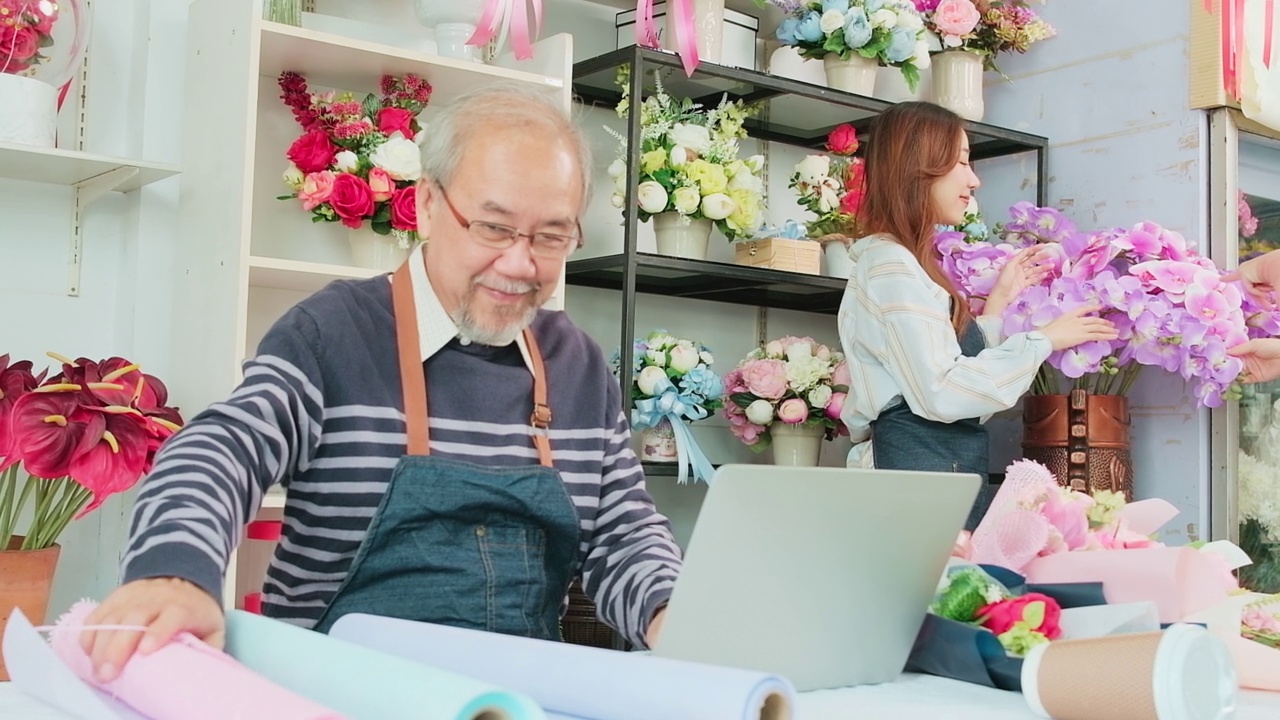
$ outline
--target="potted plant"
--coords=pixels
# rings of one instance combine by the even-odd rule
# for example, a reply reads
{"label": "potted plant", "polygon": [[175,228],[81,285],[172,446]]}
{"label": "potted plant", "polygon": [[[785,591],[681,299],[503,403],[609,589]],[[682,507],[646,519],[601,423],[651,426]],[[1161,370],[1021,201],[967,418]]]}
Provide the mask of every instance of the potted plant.
{"label": "potted plant", "polygon": [[[679,462],[679,483],[687,481],[686,466],[692,466],[694,478],[709,483],[713,469],[685,425],[703,419],[722,408],[723,381],[711,368],[714,358],[708,348],[692,340],[676,338],[662,330],[655,330],[644,339],[634,341],[632,356],[632,383],[629,395],[632,429],[640,432],[642,441],[641,460],[649,462]],[[613,357],[615,375],[620,368],[620,352]]]}
{"label": "potted plant", "polygon": [[392,270],[401,263],[418,240],[414,184],[422,177],[421,157],[417,141],[421,128],[416,118],[429,102],[433,86],[412,73],[400,78],[385,74],[381,80],[381,97],[370,94],[360,101],[349,93],[310,93],[305,79],[295,72],[284,72],[279,79],[283,99],[304,131],[286,151],[290,162],[282,178],[292,192],[278,199],[299,201],[315,222],[339,222],[347,228],[354,264],[378,270]]}
{"label": "potted plant", "polygon": [[[761,224],[763,213],[762,155],[740,160],[738,140],[747,137],[742,123],[756,111],[740,102],[724,99],[710,111],[688,99],[676,100],[666,93],[655,71],[656,92],[642,101],[639,164],[639,178],[636,201],[641,222],[653,218],[658,254],[705,260],[708,240],[713,226],[731,240],[750,237]],[[629,150],[626,136],[610,128],[605,129],[619,141],[619,156],[608,169],[616,185],[611,200],[615,207],[623,208],[628,180],[626,158]],[[629,68],[620,69],[617,80],[624,93],[616,112],[624,118],[629,111]]]}
{"label": "potted plant", "polygon": [[839,416],[851,381],[843,355],[809,337],[785,336],[752,350],[736,368],[725,375],[724,384],[729,401],[725,404],[724,413],[735,436],[750,448],[758,452],[773,445],[775,464],[817,466],[822,442],[848,433]]}
{"label": "potted plant", "polygon": [[[71,520],[95,510],[109,496],[129,489],[150,469],[156,451],[184,422],[176,409],[167,405],[167,391],[163,383],[126,359],[114,357],[99,361],[54,357],[61,362],[60,372],[48,378],[48,369],[35,376],[32,361],[11,362],[8,354],[0,356],[0,618],[6,619],[16,607],[36,624],[43,623],[60,548],[56,541]],[[17,526],[28,507],[32,516],[24,529]],[[0,681],[8,677],[0,662]]]}
{"label": "potted plant", "polygon": [[822,244],[826,262],[825,275],[847,278],[852,270],[852,261],[847,253],[856,230],[856,216],[865,195],[865,166],[860,158],[852,157],[859,147],[856,131],[850,124],[842,124],[833,129],[828,136],[826,147],[829,153],[805,156],[796,166],[788,186],[797,191],[797,203],[815,216],[806,223],[807,236]]}

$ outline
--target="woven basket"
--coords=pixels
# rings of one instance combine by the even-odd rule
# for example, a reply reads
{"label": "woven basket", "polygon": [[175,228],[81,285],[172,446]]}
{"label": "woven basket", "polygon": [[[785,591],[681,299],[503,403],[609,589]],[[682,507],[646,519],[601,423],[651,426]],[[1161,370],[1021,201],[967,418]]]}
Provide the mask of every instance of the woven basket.
{"label": "woven basket", "polygon": [[575,580],[570,586],[568,594],[568,608],[561,622],[561,630],[564,641],[571,644],[615,650],[629,650],[629,645],[612,628],[597,619],[595,606],[583,591],[579,581]]}

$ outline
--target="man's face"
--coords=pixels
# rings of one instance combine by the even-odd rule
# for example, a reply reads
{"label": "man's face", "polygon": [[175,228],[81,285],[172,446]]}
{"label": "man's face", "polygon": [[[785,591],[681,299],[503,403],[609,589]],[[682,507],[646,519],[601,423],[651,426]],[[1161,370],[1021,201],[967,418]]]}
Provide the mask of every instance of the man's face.
{"label": "man's face", "polygon": [[449,201],[465,221],[513,227],[521,233],[546,233],[569,236],[577,234],[577,215],[581,205],[583,189],[578,161],[568,141],[536,126],[520,132],[481,125],[471,133],[452,179],[442,188],[426,177],[418,186],[419,235],[428,240],[426,254],[429,279],[444,308],[467,337],[484,344],[505,345],[516,339],[556,288],[566,257],[536,255],[530,237],[520,236],[505,250],[477,241],[475,228],[468,232],[448,206]]}

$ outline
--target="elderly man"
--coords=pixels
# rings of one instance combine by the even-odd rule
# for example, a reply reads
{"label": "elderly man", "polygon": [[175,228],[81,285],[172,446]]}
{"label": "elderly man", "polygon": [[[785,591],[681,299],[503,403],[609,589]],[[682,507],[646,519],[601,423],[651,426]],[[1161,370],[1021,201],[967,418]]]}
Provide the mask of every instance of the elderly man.
{"label": "elderly man", "polygon": [[578,218],[586,203],[591,164],[584,138],[559,107],[532,91],[505,85],[473,92],[440,109],[427,133],[417,205],[419,234],[428,241],[391,277],[335,282],[288,311],[266,335],[233,395],[200,414],[163,448],[135,506],[121,587],[105,600],[89,622],[148,626],[147,632],[105,631],[84,635],[99,677],[113,679],[133,652],[151,652],[181,630],[221,646],[225,621],[219,600],[228,559],[267,489],[278,482],[288,490],[284,530],[264,587],[264,614],[324,632],[345,613],[362,612],[542,638],[558,638],[559,615],[571,580],[579,575],[605,620],[634,644],[652,644],[681,563],[667,520],[656,511],[633,452],[619,387],[598,346],[563,313],[539,310],[555,288],[567,257],[583,242]]}

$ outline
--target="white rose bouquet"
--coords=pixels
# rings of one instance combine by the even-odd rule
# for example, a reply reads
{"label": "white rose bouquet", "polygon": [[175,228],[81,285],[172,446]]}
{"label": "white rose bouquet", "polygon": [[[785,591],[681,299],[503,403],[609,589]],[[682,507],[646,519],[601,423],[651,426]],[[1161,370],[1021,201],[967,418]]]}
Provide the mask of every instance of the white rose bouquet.
{"label": "white rose bouquet", "polygon": [[[659,429],[672,439],[680,462],[679,480],[684,483],[686,477],[685,466],[691,464],[696,478],[708,481],[713,471],[710,463],[699,449],[685,425],[708,417],[723,406],[724,385],[722,379],[711,368],[714,358],[708,348],[691,340],[674,337],[663,330],[655,330],[644,339],[634,341],[632,352],[632,380],[630,392],[631,422],[632,428],[639,431]],[[616,375],[620,369],[621,354],[616,352],[612,361]]]}
{"label": "white rose bouquet", "polygon": [[[739,140],[746,137],[742,123],[756,111],[737,101],[722,100],[717,107],[707,110],[688,99],[679,102],[667,95],[656,72],[657,92],[644,99],[641,108],[641,146],[637,204],[642,222],[662,212],[675,212],[687,219],[709,219],[730,240],[751,237],[762,223],[764,185],[761,175],[764,157],[757,155],[743,160],[738,158]],[[615,207],[622,208],[625,201],[627,140],[624,135],[610,128],[605,129],[619,141],[619,157],[610,166],[609,173],[615,185],[611,200]],[[629,68],[619,70],[618,83],[624,92],[617,109],[619,116],[625,116],[629,108],[628,85]]]}

